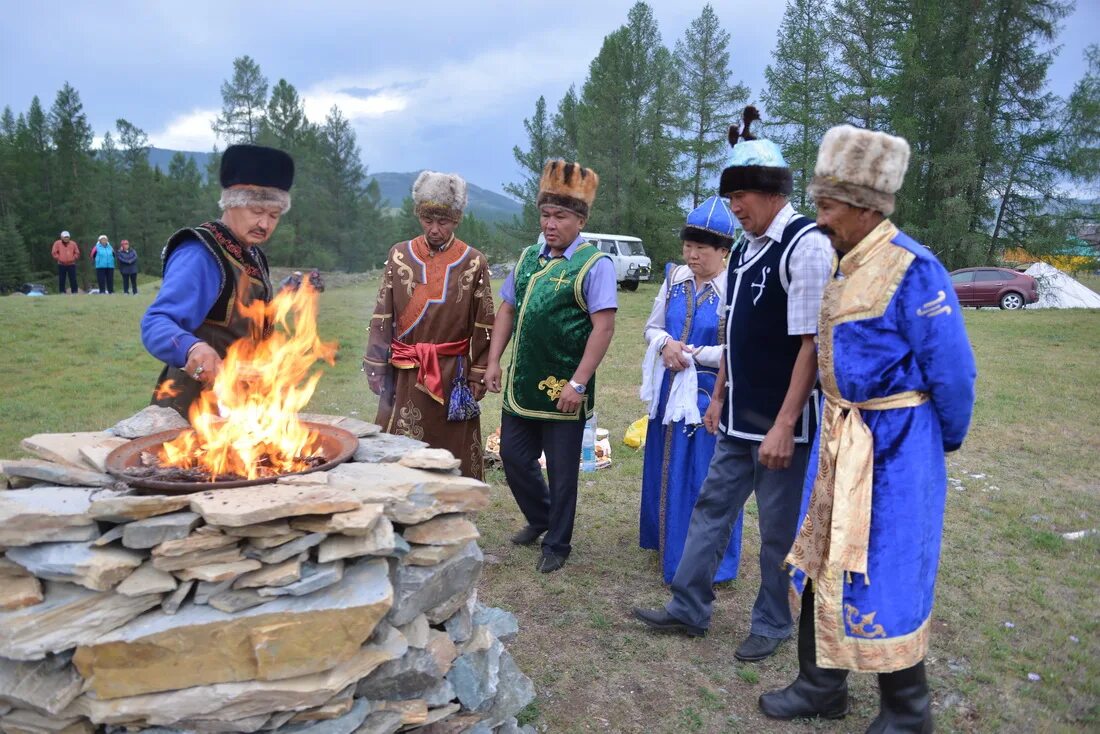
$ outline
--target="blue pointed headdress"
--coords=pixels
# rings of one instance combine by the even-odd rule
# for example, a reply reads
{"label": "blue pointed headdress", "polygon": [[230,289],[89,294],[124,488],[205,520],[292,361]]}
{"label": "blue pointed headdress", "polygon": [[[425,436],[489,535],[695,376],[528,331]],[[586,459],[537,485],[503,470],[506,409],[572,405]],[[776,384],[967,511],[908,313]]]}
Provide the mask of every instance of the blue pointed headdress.
{"label": "blue pointed headdress", "polygon": [[690,241],[715,247],[730,248],[734,239],[738,223],[732,215],[725,200],[717,196],[711,196],[690,213],[681,232],[681,240]]}

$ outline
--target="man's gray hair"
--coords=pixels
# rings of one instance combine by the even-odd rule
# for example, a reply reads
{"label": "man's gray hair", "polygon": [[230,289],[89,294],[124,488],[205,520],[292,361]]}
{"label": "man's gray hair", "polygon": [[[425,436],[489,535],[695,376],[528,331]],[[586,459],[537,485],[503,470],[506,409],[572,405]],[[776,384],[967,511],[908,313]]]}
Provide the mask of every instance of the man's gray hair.
{"label": "man's gray hair", "polygon": [[283,215],[290,209],[291,201],[289,192],[273,187],[249,186],[234,186],[223,190],[218,205],[222,211],[231,208],[236,208],[256,206],[279,206]]}

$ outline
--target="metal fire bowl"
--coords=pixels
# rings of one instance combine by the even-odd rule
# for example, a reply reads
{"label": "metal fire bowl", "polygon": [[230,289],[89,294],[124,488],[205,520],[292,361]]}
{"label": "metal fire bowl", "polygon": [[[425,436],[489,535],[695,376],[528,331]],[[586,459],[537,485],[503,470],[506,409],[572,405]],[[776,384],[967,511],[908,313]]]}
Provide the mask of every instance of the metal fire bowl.
{"label": "metal fire bowl", "polygon": [[[106,460],[106,469],[108,473],[124,481],[133,488],[152,494],[187,494],[219,489],[269,484],[275,481],[276,477],[208,482],[187,482],[135,477],[128,474],[127,469],[141,466],[141,453],[145,451],[155,451],[163,444],[176,438],[186,428],[166,431],[133,440],[112,450]],[[304,426],[318,432],[321,450],[325,456],[333,458],[321,465],[302,471],[283,474],[278,477],[306,474],[330,469],[348,460],[358,448],[358,438],[347,430],[331,425],[306,421],[301,421]]]}

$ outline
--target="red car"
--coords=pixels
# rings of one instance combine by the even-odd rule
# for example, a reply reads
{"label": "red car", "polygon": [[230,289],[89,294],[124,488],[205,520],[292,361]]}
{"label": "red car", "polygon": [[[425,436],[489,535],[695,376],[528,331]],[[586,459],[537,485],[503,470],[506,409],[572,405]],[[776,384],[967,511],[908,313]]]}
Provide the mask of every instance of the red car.
{"label": "red car", "polygon": [[951,279],[961,306],[996,306],[1006,310],[1017,310],[1024,306],[1038,301],[1038,283],[1034,277],[1008,269],[987,267],[964,268],[951,272]]}

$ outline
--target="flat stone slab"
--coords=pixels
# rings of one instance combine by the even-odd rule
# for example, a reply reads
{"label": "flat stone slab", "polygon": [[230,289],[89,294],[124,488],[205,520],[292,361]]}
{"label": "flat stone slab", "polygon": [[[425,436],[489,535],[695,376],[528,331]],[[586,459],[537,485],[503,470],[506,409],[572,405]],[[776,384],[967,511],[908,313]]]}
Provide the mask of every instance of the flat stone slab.
{"label": "flat stone slab", "polygon": [[462,546],[458,545],[412,545],[410,551],[401,558],[401,562],[405,564],[423,566],[431,566],[442,562],[455,555],[462,550]]}
{"label": "flat stone slab", "polygon": [[503,609],[492,607],[487,607],[479,603],[475,607],[472,620],[475,625],[487,627],[494,636],[504,642],[508,642],[512,640],[518,635],[519,629],[518,621],[514,614]]}
{"label": "flat stone slab", "polygon": [[490,500],[490,487],[475,479],[406,467],[396,464],[344,463],[329,472],[330,487],[350,489],[363,503],[383,503],[386,515],[395,522],[408,525],[424,522],[439,514],[473,512],[488,508]]}
{"label": "flat stone slab", "polygon": [[363,504],[347,491],[329,488],[274,484],[209,491],[191,495],[191,510],[200,513],[209,524],[237,527],[298,515],[322,514],[355,510]]}
{"label": "flat stone slab", "polygon": [[[44,460],[60,463],[85,470],[90,468],[81,453],[81,449],[87,446],[93,446],[106,440],[126,442],[105,432],[85,432],[36,434],[22,440],[19,446],[24,450]],[[102,472],[104,470],[94,466],[90,467]]]}
{"label": "flat stone slab", "polygon": [[299,538],[303,537],[305,533],[298,531],[293,531],[285,535],[254,538],[249,540],[249,547],[261,550],[269,549],[283,545]]}
{"label": "flat stone slab", "polygon": [[406,527],[402,534],[406,541],[423,545],[463,545],[471,540],[476,540],[480,535],[475,525],[463,514],[446,514],[437,516],[424,522]]}
{"label": "flat stone slab", "polygon": [[237,589],[286,586],[301,579],[302,563],[297,557],[278,564],[264,566],[257,570],[245,574],[233,581],[233,588]]}
{"label": "flat stone slab", "polygon": [[195,527],[201,522],[201,518],[198,514],[191,512],[177,512],[132,522],[125,525],[122,541],[123,546],[133,549],[145,549],[152,548],[166,541],[186,538]]}
{"label": "flat stone slab", "polygon": [[358,699],[352,703],[350,710],[340,717],[322,721],[310,721],[284,726],[278,730],[283,734],[303,734],[307,732],[311,734],[352,734],[357,731],[372,709],[372,703],[365,699]]}
{"label": "flat stone slab", "polygon": [[174,591],[178,586],[178,582],[171,574],[157,569],[149,562],[145,562],[122,581],[115,589],[117,593],[127,596],[141,596],[147,594],[161,594]]}
{"label": "flat stone slab", "polygon": [[172,616],[155,611],[78,648],[73,661],[89,688],[100,700],[230,681],[274,680],[326,670],[353,658],[392,605],[393,593],[385,560],[373,560],[352,566],[337,585],[309,596],[283,598],[229,615],[208,606],[188,605]]}
{"label": "flat stone slab", "polygon": [[85,488],[59,487],[37,487],[32,489],[19,489],[0,492],[0,547],[24,546],[42,542],[51,542],[70,539],[73,534],[92,534],[93,538],[100,535],[91,515],[91,498],[96,490]]}
{"label": "flat stone slab", "polygon": [[0,472],[11,477],[20,477],[56,485],[87,487],[112,487],[118,481],[109,475],[78,467],[36,459],[24,459],[22,460],[0,460]]}
{"label": "flat stone slab", "polygon": [[173,429],[187,428],[190,424],[181,415],[171,408],[150,405],[130,417],[119,422],[106,432],[112,435],[129,439],[138,438]]}
{"label": "flat stone slab", "polygon": [[155,568],[159,570],[172,572],[183,571],[216,564],[234,563],[244,559],[242,551],[239,547],[234,545],[186,554],[178,556],[163,556],[153,555],[152,562]]}
{"label": "flat stone slab", "polygon": [[37,604],[43,601],[43,593],[40,581],[33,576],[26,575],[18,577],[5,577],[0,580],[0,609],[5,611],[19,609]]}
{"label": "flat stone slab", "polygon": [[237,561],[197,566],[175,571],[175,576],[184,581],[195,580],[212,583],[231,581],[246,573],[259,569],[263,565],[258,561],[251,559],[243,559]]}
{"label": "flat stone slab", "polygon": [[447,671],[440,668],[432,655],[424,650],[411,648],[405,655],[398,659],[383,664],[368,676],[358,683],[355,695],[373,700],[421,698],[424,693],[433,688],[440,682]]}
{"label": "flat stone slab", "polygon": [[16,660],[38,660],[50,653],[60,652],[91,642],[160,603],[160,596],[128,597],[113,593],[95,592],[69,583],[45,582],[44,587],[44,601],[40,604],[8,612],[0,612],[0,657]]}
{"label": "flat stone slab", "polygon": [[424,613],[432,624],[441,623],[458,609],[474,589],[482,566],[483,556],[476,542],[469,542],[458,555],[434,566],[399,566],[397,571],[394,610],[391,616],[391,624],[401,625],[413,620],[419,614]]}
{"label": "flat stone slab", "polygon": [[[349,686],[368,675],[382,663],[401,657],[408,650],[404,637],[387,627],[387,634],[380,634],[369,644],[358,648],[344,661],[325,671],[277,680],[251,680],[197,686],[178,690],[105,700],[84,694],[73,703],[70,710],[87,716],[97,724],[137,724],[147,726],[172,726],[189,719],[237,721],[256,715],[269,715],[273,712],[299,710],[323,705]],[[266,612],[281,601],[277,601],[249,612]]]}
{"label": "flat stone slab", "polygon": [[317,564],[307,562],[302,565],[300,579],[292,583],[275,587],[265,587],[257,590],[258,594],[265,597],[290,596],[301,596],[315,592],[340,582],[344,574],[344,564],[342,560],[329,563]]}
{"label": "flat stone slab", "polygon": [[267,564],[279,563],[296,556],[300,553],[320,544],[325,540],[326,536],[322,533],[312,533],[273,548],[261,549],[249,546],[245,551],[245,556],[255,559]]}
{"label": "flat stone slab", "polygon": [[384,514],[384,505],[380,503],[366,504],[355,510],[327,515],[305,516],[293,518],[289,524],[293,528],[308,532],[318,532],[358,536],[369,534],[379,520]]}
{"label": "flat stone slab", "polygon": [[21,708],[29,708],[40,714],[55,716],[62,712],[80,693],[83,681],[67,660],[55,659],[21,662],[0,658],[0,701]]}
{"label": "flat stone slab", "polygon": [[78,717],[55,717],[43,715],[26,709],[16,709],[0,718],[0,729],[7,734],[93,734],[94,729],[89,722]]}
{"label": "flat stone slab", "polygon": [[431,448],[422,448],[409,451],[398,460],[399,464],[409,467],[437,471],[451,471],[457,469],[461,466],[461,460],[457,459],[451,452],[445,449]]}
{"label": "flat stone slab", "polygon": [[212,596],[209,600],[209,606],[226,613],[233,614],[271,601],[271,597],[264,597],[249,588],[241,590],[228,590]]}
{"label": "flat stone slab", "polygon": [[96,547],[87,541],[66,543],[49,543],[10,549],[7,553],[7,557],[25,568],[35,576],[43,579],[71,582],[96,591],[105,591],[113,588],[145,560],[141,555],[124,549],[111,547]]}
{"label": "flat stone slab", "polygon": [[381,556],[394,555],[397,551],[396,535],[392,524],[388,518],[382,517],[374,526],[368,535],[359,536],[337,535],[326,538],[320,545],[318,549],[318,559],[321,563],[337,559],[368,555],[376,555]]}
{"label": "flat stone slab", "polygon": [[217,582],[198,581],[193,599],[193,603],[198,604],[208,604],[211,597],[222,592],[230,589],[235,579],[230,579]]}
{"label": "flat stone slab", "polygon": [[107,474],[107,458],[114,449],[129,442],[130,439],[108,436],[94,443],[80,446],[79,453],[83,462],[95,470]]}
{"label": "flat stone slab", "polygon": [[240,541],[236,536],[226,535],[208,526],[204,526],[196,532],[184,538],[164,541],[152,549],[152,556],[165,558],[186,556],[197,553],[205,552],[236,545]]}
{"label": "flat stone slab", "polygon": [[391,463],[399,461],[401,457],[411,451],[428,447],[427,443],[403,436],[385,433],[378,433],[360,439],[358,448],[353,456],[353,462]]}
{"label": "flat stone slab", "polygon": [[169,513],[188,507],[190,500],[190,495],[167,496],[163,495],[142,495],[129,490],[120,491],[104,490],[93,495],[90,510],[92,517],[97,520],[113,522],[126,522]]}
{"label": "flat stone slab", "polygon": [[256,538],[280,536],[290,533],[292,529],[289,519],[284,518],[276,520],[237,527],[226,527],[221,529],[225,534],[239,537]]}
{"label": "flat stone slab", "polygon": [[371,436],[380,433],[381,426],[349,416],[341,416],[311,413],[299,413],[300,420],[336,426],[344,429],[359,437]]}
{"label": "flat stone slab", "polygon": [[182,605],[191,591],[197,583],[195,580],[181,582],[175,591],[164,598],[161,604],[161,610],[168,615],[174,615]]}

